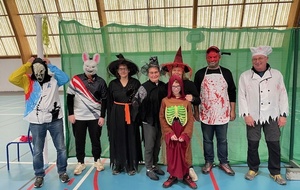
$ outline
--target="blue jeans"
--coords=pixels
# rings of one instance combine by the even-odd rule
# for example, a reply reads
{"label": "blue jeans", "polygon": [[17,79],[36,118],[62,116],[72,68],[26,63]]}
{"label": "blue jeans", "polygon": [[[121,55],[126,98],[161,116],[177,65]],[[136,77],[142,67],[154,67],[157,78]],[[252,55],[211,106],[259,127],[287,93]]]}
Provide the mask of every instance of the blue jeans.
{"label": "blue jeans", "polygon": [[208,162],[213,163],[214,161],[214,146],[213,142],[214,134],[216,134],[217,144],[217,150],[218,158],[221,164],[228,163],[228,150],[227,135],[228,123],[221,125],[208,125],[201,122],[201,127],[203,135],[203,139],[204,153],[205,162]]}
{"label": "blue jeans", "polygon": [[49,131],[53,141],[55,147],[57,152],[57,162],[56,160],[58,174],[62,174],[66,172],[67,163],[66,148],[64,140],[63,123],[63,119],[59,119],[54,121],[50,123],[38,124],[30,123],[29,127],[31,131],[33,140],[33,167],[35,172],[35,176],[37,176],[41,177],[45,176],[44,163],[43,153],[46,135],[48,130]]}

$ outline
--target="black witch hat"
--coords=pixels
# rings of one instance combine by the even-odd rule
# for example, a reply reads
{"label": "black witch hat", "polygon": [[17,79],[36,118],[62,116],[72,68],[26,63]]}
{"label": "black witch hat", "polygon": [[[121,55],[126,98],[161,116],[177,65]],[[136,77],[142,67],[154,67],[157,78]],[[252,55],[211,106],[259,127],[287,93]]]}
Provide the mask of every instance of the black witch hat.
{"label": "black witch hat", "polygon": [[149,63],[147,63],[143,66],[141,68],[141,73],[147,76],[148,74],[148,72],[149,68],[154,67],[158,68],[159,71],[160,69],[159,64],[157,56],[154,56],[149,58]]}
{"label": "black witch hat", "polygon": [[123,55],[121,54],[116,55],[116,56],[118,59],[114,61],[111,62],[108,66],[108,70],[110,74],[116,77],[117,77],[117,71],[119,67],[120,64],[122,64],[126,65],[130,72],[129,71],[129,76],[131,76],[137,74],[139,71],[138,66],[132,61],[128,59],[125,59]]}

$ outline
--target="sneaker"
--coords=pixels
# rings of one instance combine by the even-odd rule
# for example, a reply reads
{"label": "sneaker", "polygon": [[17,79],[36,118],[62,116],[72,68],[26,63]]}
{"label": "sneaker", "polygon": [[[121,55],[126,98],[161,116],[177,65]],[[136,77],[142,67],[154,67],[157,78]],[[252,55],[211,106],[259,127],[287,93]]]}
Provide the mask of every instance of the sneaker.
{"label": "sneaker", "polygon": [[83,163],[78,162],[74,171],[74,175],[80,175],[85,168],[86,168],[86,165]]}
{"label": "sneaker", "polygon": [[255,177],[255,176],[259,175],[257,174],[259,173],[252,170],[249,170],[245,175],[245,179],[249,180],[253,180]]}
{"label": "sneaker", "polygon": [[67,173],[62,173],[64,174],[60,174],[59,177],[62,183],[66,183],[70,181],[69,176],[68,177]]}
{"label": "sneaker", "polygon": [[166,188],[170,187],[174,184],[178,182],[178,179],[176,177],[170,176],[168,177],[170,178],[166,179],[168,180],[163,183],[163,187]]}
{"label": "sneaker", "polygon": [[183,182],[189,186],[189,187],[193,189],[197,189],[197,184],[193,181],[192,180],[190,176],[188,174],[185,178],[184,176]]}
{"label": "sneaker", "polygon": [[161,169],[159,168],[161,167],[155,166],[151,169],[157,174],[160,175],[165,175],[165,172]]}
{"label": "sneaker", "polygon": [[42,177],[36,177],[36,179],[34,183],[34,187],[37,188],[39,188],[43,186],[43,184],[44,178]]}
{"label": "sneaker", "polygon": [[194,180],[194,182],[198,180],[198,177],[193,168],[191,168],[193,167],[189,168],[189,175],[191,178],[193,182]]}
{"label": "sneaker", "polygon": [[231,167],[228,163],[223,163],[225,164],[219,164],[220,169],[221,169],[227,174],[231,176],[234,176],[235,174],[235,173]]}
{"label": "sneaker", "polygon": [[148,170],[150,169],[148,169],[146,173],[146,174],[151,180],[155,180],[155,181],[159,180],[159,178],[155,173],[153,169]]}
{"label": "sneaker", "polygon": [[282,185],[286,185],[286,180],[283,178],[282,177],[280,174],[275,175],[271,175],[270,173],[270,177],[274,179],[274,182],[275,180],[278,184]]}
{"label": "sneaker", "polygon": [[97,170],[98,171],[103,171],[104,169],[104,165],[102,164],[100,159],[98,159],[97,162],[94,162],[94,166]]}
{"label": "sneaker", "polygon": [[213,164],[214,163],[206,162],[204,166],[202,168],[202,172],[203,174],[207,174],[212,170]]}

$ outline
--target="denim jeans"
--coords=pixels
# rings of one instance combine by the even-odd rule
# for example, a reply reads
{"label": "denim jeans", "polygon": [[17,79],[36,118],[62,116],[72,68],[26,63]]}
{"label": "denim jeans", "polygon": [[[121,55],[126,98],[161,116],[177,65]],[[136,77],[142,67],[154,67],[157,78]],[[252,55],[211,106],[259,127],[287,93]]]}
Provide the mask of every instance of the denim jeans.
{"label": "denim jeans", "polygon": [[63,121],[62,119],[58,119],[49,123],[39,124],[30,123],[29,127],[31,131],[33,140],[33,167],[35,172],[35,176],[37,176],[41,177],[45,176],[44,163],[43,153],[44,147],[47,131],[49,131],[56,149],[57,155],[57,162],[56,160],[58,174],[62,174],[66,172],[67,162],[66,148],[64,140]]}
{"label": "denim jeans", "polygon": [[213,163],[214,161],[214,143],[213,145],[214,134],[216,134],[217,144],[217,152],[218,158],[221,164],[228,163],[228,150],[227,135],[228,123],[221,125],[208,125],[202,122],[201,123],[201,127],[203,135],[203,139],[204,153],[205,162],[208,162]]}

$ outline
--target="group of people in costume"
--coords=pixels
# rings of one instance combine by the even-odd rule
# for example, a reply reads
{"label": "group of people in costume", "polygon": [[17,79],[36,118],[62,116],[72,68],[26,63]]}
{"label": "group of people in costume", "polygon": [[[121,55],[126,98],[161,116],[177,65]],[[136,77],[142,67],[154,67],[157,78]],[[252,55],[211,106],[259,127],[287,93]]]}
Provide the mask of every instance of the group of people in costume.
{"label": "group of people in costume", "polygon": [[[77,164],[74,171],[74,175],[80,175],[85,168],[85,147],[87,130],[91,141],[94,166],[98,172],[105,169],[100,157],[102,152],[100,139],[102,131],[102,126],[107,125],[110,151],[110,164],[113,176],[124,172],[133,177],[138,171],[138,164],[144,161],[146,169],[146,175],[152,180],[159,180],[159,176],[166,174],[159,166],[159,154],[163,155],[161,161],[167,165],[168,179],[163,183],[163,187],[167,188],[180,181],[186,184],[192,189],[196,189],[198,177],[193,167],[191,142],[195,120],[200,122],[202,131],[205,163],[201,170],[203,174],[207,174],[212,170],[214,163],[214,145],[213,140],[215,134],[217,141],[217,155],[219,162],[219,168],[232,177],[235,173],[229,164],[227,136],[228,122],[236,119],[236,88],[231,71],[219,65],[221,57],[221,50],[215,46],[211,46],[206,51],[207,66],[198,70],[195,75],[194,81],[191,81],[192,71],[191,67],[183,62],[181,48],[178,49],[173,62],[159,65],[157,56],[150,57],[149,62],[139,69],[135,63],[120,54],[107,67],[109,74],[116,77],[107,85],[104,79],[97,75],[97,71],[100,55],[95,53],[91,59],[87,53],[82,53],[83,67],[83,73],[72,76],[67,91],[67,97],[68,119],[71,124],[75,140]],[[264,131],[268,148],[269,157],[268,164],[270,175],[277,183],[283,185],[287,182],[280,176],[280,128],[286,124],[286,118],[288,114],[288,103],[287,94],[281,73],[268,65],[268,56],[272,51],[271,46],[260,46],[251,49],[252,55],[252,68],[240,75],[238,91],[239,115],[244,118],[247,129],[248,150],[247,161],[249,169],[244,178],[252,181],[258,173],[260,162],[258,151],[259,141],[261,137],[261,128]],[[65,183],[69,181],[69,177],[66,171],[67,163],[66,149],[64,141],[61,103],[59,99],[58,88],[69,81],[69,77],[62,71],[50,63],[48,59],[32,58],[9,76],[9,81],[14,84],[24,89],[26,106],[24,118],[30,123],[34,146],[33,163],[36,178],[34,186],[38,188],[43,185],[45,173],[43,166],[43,150],[47,129],[50,133],[57,151],[57,167],[60,180]],[[148,80],[141,84],[139,80],[134,77],[139,71],[148,76]],[[165,72],[170,76],[167,83],[163,82],[160,78]],[[28,69],[32,69],[32,75],[26,73]],[[54,74],[48,74],[48,69]],[[143,153],[141,138],[144,146]]]}

